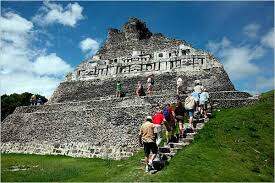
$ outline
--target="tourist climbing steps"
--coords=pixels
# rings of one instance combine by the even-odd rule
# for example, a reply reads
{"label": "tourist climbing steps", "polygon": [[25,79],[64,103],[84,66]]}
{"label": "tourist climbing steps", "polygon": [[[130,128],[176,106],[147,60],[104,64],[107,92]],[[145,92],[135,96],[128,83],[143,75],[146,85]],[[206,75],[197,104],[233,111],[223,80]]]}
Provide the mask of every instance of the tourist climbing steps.
{"label": "tourist climbing steps", "polygon": [[[157,156],[154,160],[153,163],[154,169],[152,169],[148,172],[152,173],[152,174],[157,172],[157,170],[161,169],[166,165],[168,165],[169,161],[176,155],[178,151],[188,146],[194,139],[196,134],[199,133],[199,132],[209,120],[207,117],[207,119],[201,118],[195,118],[193,122],[193,124],[196,128],[193,132],[189,132],[189,131],[193,131],[187,126],[189,125],[185,126],[185,132],[186,136],[185,138],[181,138],[177,141],[179,142],[170,142],[167,144],[162,145],[164,146],[159,147]],[[144,164],[144,159],[141,159],[141,163]],[[208,113],[209,116],[211,116],[211,113]]]}

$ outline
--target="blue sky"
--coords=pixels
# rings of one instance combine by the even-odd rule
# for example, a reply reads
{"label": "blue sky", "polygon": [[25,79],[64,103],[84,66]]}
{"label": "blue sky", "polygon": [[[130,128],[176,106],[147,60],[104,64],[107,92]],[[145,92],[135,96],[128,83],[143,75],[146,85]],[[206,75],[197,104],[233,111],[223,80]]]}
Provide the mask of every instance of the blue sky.
{"label": "blue sky", "polygon": [[274,70],[273,62],[274,58],[274,19],[273,14],[274,2],[195,2],[182,1],[172,2],[93,2],[89,1],[83,2],[10,2],[2,2],[1,7],[2,13],[0,22],[1,40],[1,46],[2,52],[0,68],[1,82],[1,93],[20,93],[26,91],[43,94],[49,97],[58,84],[63,78],[65,74],[73,69],[86,57],[95,53],[98,48],[106,39],[108,27],[119,28],[132,16],[137,17],[145,21],[152,32],[160,32],[169,37],[186,40],[196,48],[203,49],[211,52],[220,59],[234,84],[236,89],[253,93],[263,92],[273,88],[274,78],[273,74]]}

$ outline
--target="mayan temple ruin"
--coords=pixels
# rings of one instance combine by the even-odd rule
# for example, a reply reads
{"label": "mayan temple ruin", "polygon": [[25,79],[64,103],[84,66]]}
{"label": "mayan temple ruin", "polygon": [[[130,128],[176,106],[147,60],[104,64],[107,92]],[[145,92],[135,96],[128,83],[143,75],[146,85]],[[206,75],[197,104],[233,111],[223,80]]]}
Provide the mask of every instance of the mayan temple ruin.
{"label": "mayan temple ruin", "polygon": [[[184,99],[187,93],[193,89],[195,80],[199,80],[208,90],[215,107],[237,107],[249,104],[255,101],[248,93],[236,91],[221,63],[210,53],[195,48],[185,41],[168,38],[160,33],[152,33],[143,21],[131,17],[128,22],[123,25],[121,29],[109,29],[108,36],[105,43],[94,56],[83,61],[72,73],[68,73],[65,80],[55,90],[48,103],[38,106],[27,106],[19,107],[1,123],[1,151],[8,153],[57,154],[78,157],[94,157],[119,159],[133,155],[138,149],[138,130],[145,116],[153,112],[156,104],[176,102],[176,81],[179,76],[183,79],[185,88],[181,92],[180,98]],[[153,96],[135,96],[136,83],[141,80],[144,87],[148,77],[153,74],[155,80]],[[115,97],[116,81],[121,81],[127,96],[120,98]]]}

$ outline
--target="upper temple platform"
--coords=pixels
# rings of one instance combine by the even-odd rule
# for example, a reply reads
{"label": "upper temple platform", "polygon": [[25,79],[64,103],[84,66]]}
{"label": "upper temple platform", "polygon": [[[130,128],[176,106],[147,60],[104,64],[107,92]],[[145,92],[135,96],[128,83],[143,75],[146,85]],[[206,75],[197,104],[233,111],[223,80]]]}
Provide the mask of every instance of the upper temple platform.
{"label": "upper temple platform", "polygon": [[126,76],[130,77],[133,76],[155,74],[160,74],[173,71],[178,72],[209,71],[213,68],[218,68],[223,69],[222,65],[209,53],[202,50],[195,49],[189,44],[182,40],[177,40],[165,37],[165,36],[159,33],[154,34],[149,31],[144,22],[135,18],[130,18],[128,22],[122,27],[122,30],[114,29],[110,29],[106,41],[99,51],[92,57],[84,61],[77,67],[73,73],[69,73],[66,78],[67,81],[81,80],[102,79],[113,77]]}

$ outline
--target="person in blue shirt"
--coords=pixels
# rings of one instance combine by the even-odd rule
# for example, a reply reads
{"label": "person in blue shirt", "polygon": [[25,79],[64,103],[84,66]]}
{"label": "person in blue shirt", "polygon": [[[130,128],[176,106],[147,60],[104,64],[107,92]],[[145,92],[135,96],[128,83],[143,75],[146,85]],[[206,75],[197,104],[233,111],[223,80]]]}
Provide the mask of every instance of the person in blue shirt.
{"label": "person in blue shirt", "polygon": [[202,93],[200,95],[199,102],[201,113],[202,114],[203,114],[205,119],[208,118],[207,113],[207,105],[209,102],[209,95],[206,89],[207,88],[204,88]]}

